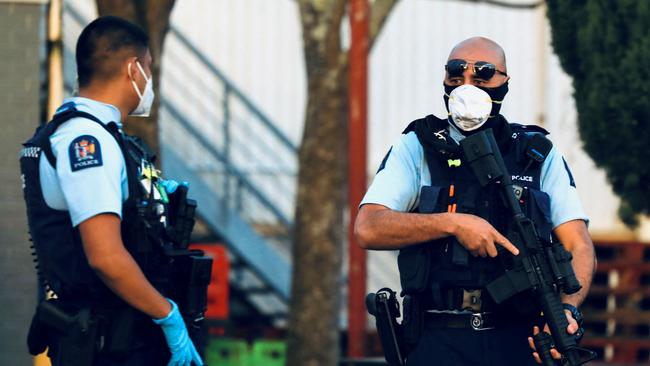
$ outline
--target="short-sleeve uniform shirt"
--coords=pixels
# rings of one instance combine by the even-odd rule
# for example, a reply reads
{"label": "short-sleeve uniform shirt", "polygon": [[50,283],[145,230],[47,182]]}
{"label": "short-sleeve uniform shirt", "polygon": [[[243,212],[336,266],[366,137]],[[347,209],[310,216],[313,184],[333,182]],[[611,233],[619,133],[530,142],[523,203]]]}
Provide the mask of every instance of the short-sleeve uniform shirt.
{"label": "short-sleeve uniform shirt", "polygon": [[[128,183],[124,157],[116,140],[101,124],[85,118],[76,117],[62,124],[50,138],[53,153],[56,158],[56,170],[43,154],[39,162],[40,181],[45,202],[52,209],[68,211],[74,227],[88,219],[101,213],[112,213],[121,217],[123,203],[128,197]],[[64,103],[74,103],[77,109],[95,116],[104,124],[114,122],[121,128],[119,109],[113,106],[82,97],[67,98]]]}
{"label": "short-sleeve uniform shirt", "polygon": [[[411,212],[418,206],[421,187],[431,185],[431,175],[424,156],[424,151],[414,131],[401,136],[398,142],[392,146],[363,199],[361,204],[379,204],[396,211],[405,212]],[[580,202],[572,174],[567,164],[557,148],[553,147],[541,168],[541,190],[550,195],[551,209],[551,217],[554,228],[566,222],[577,219],[581,219],[588,222],[588,218]],[[455,140],[459,141],[464,137],[450,128],[451,135]]]}

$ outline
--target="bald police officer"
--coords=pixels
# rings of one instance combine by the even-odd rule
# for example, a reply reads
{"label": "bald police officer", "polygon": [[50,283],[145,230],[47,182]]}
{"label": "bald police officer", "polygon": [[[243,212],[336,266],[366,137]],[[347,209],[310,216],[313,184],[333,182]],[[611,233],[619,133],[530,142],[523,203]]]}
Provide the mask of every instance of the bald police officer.
{"label": "bald police officer", "polygon": [[[410,300],[405,302],[404,323],[410,348],[406,365],[534,365],[539,359],[535,352],[532,358],[527,338],[538,331],[538,307],[521,298],[504,304],[494,304],[484,287],[502,271],[497,248],[516,256],[519,250],[504,236],[508,228],[508,212],[496,191],[481,187],[462,157],[450,153],[465,136],[491,128],[515,184],[523,188],[526,213],[535,223],[539,232],[547,238],[553,234],[573,256],[573,268],[582,288],[580,292],[562,297],[569,322],[567,333],[577,332],[578,307],[588,292],[594,268],[594,249],[586,227],[587,217],[580,203],[572,175],[560,152],[554,146],[542,163],[532,162],[523,154],[529,140],[535,135],[547,135],[547,131],[535,126],[525,126],[510,123],[498,112],[508,90],[509,78],[504,51],[497,43],[485,38],[475,36],[453,47],[445,66],[444,99],[448,112],[447,118],[439,119],[431,115],[411,123],[383,161],[363,200],[355,225],[355,232],[363,248],[377,250],[397,249],[402,291]],[[553,350],[553,356],[559,358],[557,351]]]}

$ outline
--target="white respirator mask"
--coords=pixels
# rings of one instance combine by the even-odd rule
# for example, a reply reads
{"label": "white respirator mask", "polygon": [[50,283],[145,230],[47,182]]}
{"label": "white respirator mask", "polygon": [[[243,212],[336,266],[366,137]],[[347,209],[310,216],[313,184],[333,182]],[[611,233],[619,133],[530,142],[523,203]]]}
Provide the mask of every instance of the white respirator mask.
{"label": "white respirator mask", "polygon": [[488,93],[472,85],[467,84],[456,87],[449,95],[448,107],[449,113],[455,125],[460,129],[464,131],[472,131],[481,127],[489,119],[492,108],[492,100]]}
{"label": "white respirator mask", "polygon": [[[148,77],[144,71],[140,63],[137,60],[136,63],[138,69],[146,81],[146,84],[143,92],[141,92],[132,77],[131,82],[136,92],[140,99],[138,106],[129,114],[130,116],[141,117],[149,117],[151,109],[154,99],[155,95],[153,89],[153,84],[152,77]],[[128,67],[129,76],[131,76],[131,67],[132,63],[130,63]]]}

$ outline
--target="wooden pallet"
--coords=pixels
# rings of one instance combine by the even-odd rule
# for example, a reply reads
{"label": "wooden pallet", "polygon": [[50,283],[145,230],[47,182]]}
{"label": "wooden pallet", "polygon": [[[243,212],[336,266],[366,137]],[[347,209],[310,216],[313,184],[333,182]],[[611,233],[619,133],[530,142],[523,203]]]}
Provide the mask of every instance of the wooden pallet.
{"label": "wooden pallet", "polygon": [[646,364],[650,362],[650,245],[636,242],[595,242],[598,264],[593,283],[588,296],[581,308],[585,317],[586,336],[581,344],[598,352],[600,362],[632,364]]}

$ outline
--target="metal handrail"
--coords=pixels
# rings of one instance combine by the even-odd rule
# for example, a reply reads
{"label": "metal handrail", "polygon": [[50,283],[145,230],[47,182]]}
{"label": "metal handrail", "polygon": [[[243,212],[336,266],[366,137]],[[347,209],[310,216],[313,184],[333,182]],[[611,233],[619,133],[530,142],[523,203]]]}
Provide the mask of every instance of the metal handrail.
{"label": "metal handrail", "polygon": [[170,28],[170,33],[178,38],[185,47],[205,66],[229,88],[229,92],[231,93],[245,105],[248,110],[253,113],[272,134],[277,137],[280,142],[289,149],[297,154],[298,149],[283,132],[279,130],[273,122],[251,102],[249,98],[244,95],[211,61],[192,44],[190,40],[177,29],[173,27]]}
{"label": "metal handrail", "polygon": [[[202,145],[208,152],[221,161],[226,161],[226,158],[206,139],[204,135],[199,132],[171,103],[166,101],[161,101],[161,107],[165,108],[183,127],[186,131]],[[291,221],[252,184],[239,170],[231,165],[228,166],[229,173],[244,185],[252,194],[258,200],[278,218],[280,222],[288,228],[292,227]]]}

